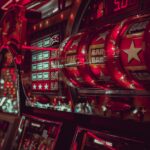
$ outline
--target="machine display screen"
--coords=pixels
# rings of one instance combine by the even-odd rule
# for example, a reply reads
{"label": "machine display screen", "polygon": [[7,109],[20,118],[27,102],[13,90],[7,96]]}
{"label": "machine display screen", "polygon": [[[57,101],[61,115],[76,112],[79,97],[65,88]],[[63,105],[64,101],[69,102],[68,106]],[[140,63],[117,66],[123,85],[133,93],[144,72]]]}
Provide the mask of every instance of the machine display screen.
{"label": "machine display screen", "polygon": [[[58,55],[58,51],[47,51],[43,50],[45,51],[34,51],[33,50],[31,60],[32,58],[31,74],[32,88],[33,92],[42,91],[57,91],[58,89]],[[42,39],[42,40],[32,43],[32,46],[39,47],[45,47],[50,46],[54,44],[59,43],[59,35],[55,35],[50,38],[48,37]]]}
{"label": "machine display screen", "polygon": [[53,60],[51,59],[50,61],[50,55],[51,53],[51,58],[53,57],[57,57],[57,52],[55,51],[52,52],[48,51],[43,51],[45,52],[39,51],[41,52],[33,52],[32,55],[32,72],[31,76],[32,80],[32,90],[35,91],[50,91],[58,90],[58,60],[54,59]]}
{"label": "machine display screen", "polygon": [[[26,105],[28,106],[47,109],[62,110],[70,111],[70,107],[68,102],[65,101],[67,101],[65,96],[66,90],[65,92],[65,87],[61,88],[60,89],[61,85],[60,73],[59,56],[58,58],[59,52],[57,48],[56,48],[52,50],[48,49],[51,47],[57,47],[60,42],[60,36],[59,32],[58,33],[48,35],[44,36],[39,37],[41,38],[36,38],[35,40],[31,42],[31,49],[29,50],[24,50],[23,52],[24,60],[21,67],[22,73],[21,78],[22,76],[22,80],[23,86],[25,90],[25,94],[27,98],[26,101]],[[64,92],[61,91],[63,90]]]}
{"label": "machine display screen", "polygon": [[136,8],[138,6],[139,2],[139,0],[106,0],[106,7],[107,9],[106,14],[112,14],[112,13],[124,11]]}

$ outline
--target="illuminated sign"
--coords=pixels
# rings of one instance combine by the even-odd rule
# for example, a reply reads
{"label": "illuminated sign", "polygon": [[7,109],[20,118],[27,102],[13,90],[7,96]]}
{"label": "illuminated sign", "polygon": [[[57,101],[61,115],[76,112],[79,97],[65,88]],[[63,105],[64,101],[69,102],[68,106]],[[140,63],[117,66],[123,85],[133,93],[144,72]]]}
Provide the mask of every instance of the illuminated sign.
{"label": "illuminated sign", "polygon": [[113,1],[109,0],[106,0],[106,12],[107,16],[109,13],[110,15],[115,12],[118,12],[123,11],[123,12],[127,10],[132,10],[130,9],[134,10],[133,9],[138,7],[139,1],[140,0],[111,0]]}
{"label": "illuminated sign", "polygon": [[104,63],[104,49],[98,48],[94,48],[96,49],[91,49],[91,63],[95,63],[93,64],[98,63]]}
{"label": "illuminated sign", "polygon": [[114,0],[114,4],[115,6],[114,11],[118,11],[118,10],[126,8],[128,5],[128,0]]}
{"label": "illuminated sign", "polygon": [[[33,49],[32,51],[31,62],[32,60],[31,69],[31,75],[32,85],[32,89],[34,92],[45,91],[57,91],[58,89],[58,81],[59,75],[58,71],[59,67],[59,61],[57,60],[58,56],[58,51],[51,51],[43,50],[45,51],[40,50],[38,51]],[[39,39],[34,41],[31,45],[31,46],[36,47],[42,47],[43,49],[47,47],[53,46],[60,43],[60,35],[57,33],[46,36],[44,36]]]}
{"label": "illuminated sign", "polygon": [[114,0],[114,11],[120,11],[118,10],[124,9],[128,7],[132,6],[137,3],[135,2],[138,0]]}

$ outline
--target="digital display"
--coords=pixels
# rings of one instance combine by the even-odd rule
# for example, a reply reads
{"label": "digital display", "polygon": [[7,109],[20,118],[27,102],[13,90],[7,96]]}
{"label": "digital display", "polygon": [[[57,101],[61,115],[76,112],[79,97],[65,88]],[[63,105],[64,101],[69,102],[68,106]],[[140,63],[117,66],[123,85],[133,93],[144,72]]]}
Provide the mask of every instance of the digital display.
{"label": "digital display", "polygon": [[[31,76],[32,80],[32,90],[35,91],[39,91],[58,90],[58,60],[52,59],[54,55],[54,58],[56,58],[57,54],[56,52],[55,56],[52,52],[48,51],[43,51],[45,52],[40,51],[38,52],[32,53],[32,66],[31,70],[32,70]],[[51,56],[51,60],[50,58]]]}
{"label": "digital display", "polygon": [[[57,57],[58,57],[58,52],[56,51],[33,51],[32,54],[31,75],[32,85],[32,89],[34,92],[39,91],[57,91],[58,89],[58,65],[59,65]],[[60,43],[59,42],[59,34],[57,34],[50,37],[51,36],[49,36],[33,43],[32,42],[32,46],[39,47],[46,47],[51,46],[54,44]]]}
{"label": "digital display", "polygon": [[136,8],[138,6],[139,0],[106,0],[106,14],[112,14],[110,13],[118,12],[122,11]]}
{"label": "digital display", "polygon": [[136,2],[136,0],[114,0],[114,11],[118,11],[122,9],[124,9],[128,7],[133,6]]}
{"label": "digital display", "polygon": [[62,78],[60,78],[60,69],[59,60],[60,62],[59,53],[59,49],[55,48],[52,50],[47,48],[53,47],[57,47],[60,42],[60,34],[56,33],[56,34],[47,35],[42,37],[41,36],[35,40],[31,42],[32,49],[28,50],[23,50],[22,53],[24,57],[23,61],[21,65],[21,77],[23,86],[25,90],[26,100],[26,106],[37,108],[49,109],[62,111],[66,111],[70,112],[72,107],[71,104],[66,96],[67,91],[62,80]]}

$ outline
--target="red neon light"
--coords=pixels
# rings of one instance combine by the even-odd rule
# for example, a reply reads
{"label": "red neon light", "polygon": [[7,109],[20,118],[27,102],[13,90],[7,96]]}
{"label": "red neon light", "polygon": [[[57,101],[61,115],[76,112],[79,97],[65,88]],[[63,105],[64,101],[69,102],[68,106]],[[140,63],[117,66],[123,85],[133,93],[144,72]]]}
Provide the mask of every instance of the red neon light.
{"label": "red neon light", "polygon": [[20,3],[24,5],[29,3],[30,2],[32,1],[30,0],[9,0],[5,3],[4,4],[1,8],[3,10],[7,10],[9,5],[12,4],[16,3]]}
{"label": "red neon light", "polygon": [[114,11],[117,11],[125,8],[128,7],[128,0],[114,0],[114,3],[115,7]]}
{"label": "red neon light", "polygon": [[58,48],[54,48],[50,47],[51,48],[38,47],[28,46],[24,45],[23,44],[22,49],[31,50],[31,51],[34,50],[42,50],[45,51],[43,50],[49,51],[58,50]]}

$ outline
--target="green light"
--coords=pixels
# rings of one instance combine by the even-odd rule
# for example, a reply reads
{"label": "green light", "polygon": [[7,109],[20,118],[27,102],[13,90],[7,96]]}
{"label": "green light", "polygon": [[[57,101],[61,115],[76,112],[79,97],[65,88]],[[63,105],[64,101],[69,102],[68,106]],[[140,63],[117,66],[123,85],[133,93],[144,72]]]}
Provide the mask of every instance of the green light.
{"label": "green light", "polygon": [[36,71],[37,69],[37,64],[32,64],[32,71]]}
{"label": "green light", "polygon": [[42,70],[43,68],[43,63],[38,63],[37,66],[37,70]]}
{"label": "green light", "polygon": [[42,52],[41,52],[37,54],[37,60],[39,61],[43,59],[43,57]]}
{"label": "green light", "polygon": [[42,41],[39,41],[37,44],[38,47],[42,47],[43,45]]}
{"label": "green light", "polygon": [[37,55],[35,54],[33,55],[32,56],[32,62],[33,62],[37,60]]}
{"label": "green light", "polygon": [[43,74],[43,78],[44,80],[48,80],[49,78],[49,72],[44,72]]}
{"label": "green light", "polygon": [[44,53],[43,51],[43,60],[48,59],[49,59],[50,54],[49,51],[45,51]]}
{"label": "green light", "polygon": [[37,73],[37,78],[38,80],[42,80],[43,78],[43,73]]}
{"label": "green light", "polygon": [[32,76],[32,80],[36,80],[37,78],[37,77],[36,73],[33,73]]}
{"label": "green light", "polygon": [[45,70],[49,69],[49,62],[43,62],[43,69]]}
{"label": "green light", "polygon": [[43,46],[46,47],[50,46],[50,40],[51,39],[47,38],[43,41]]}

